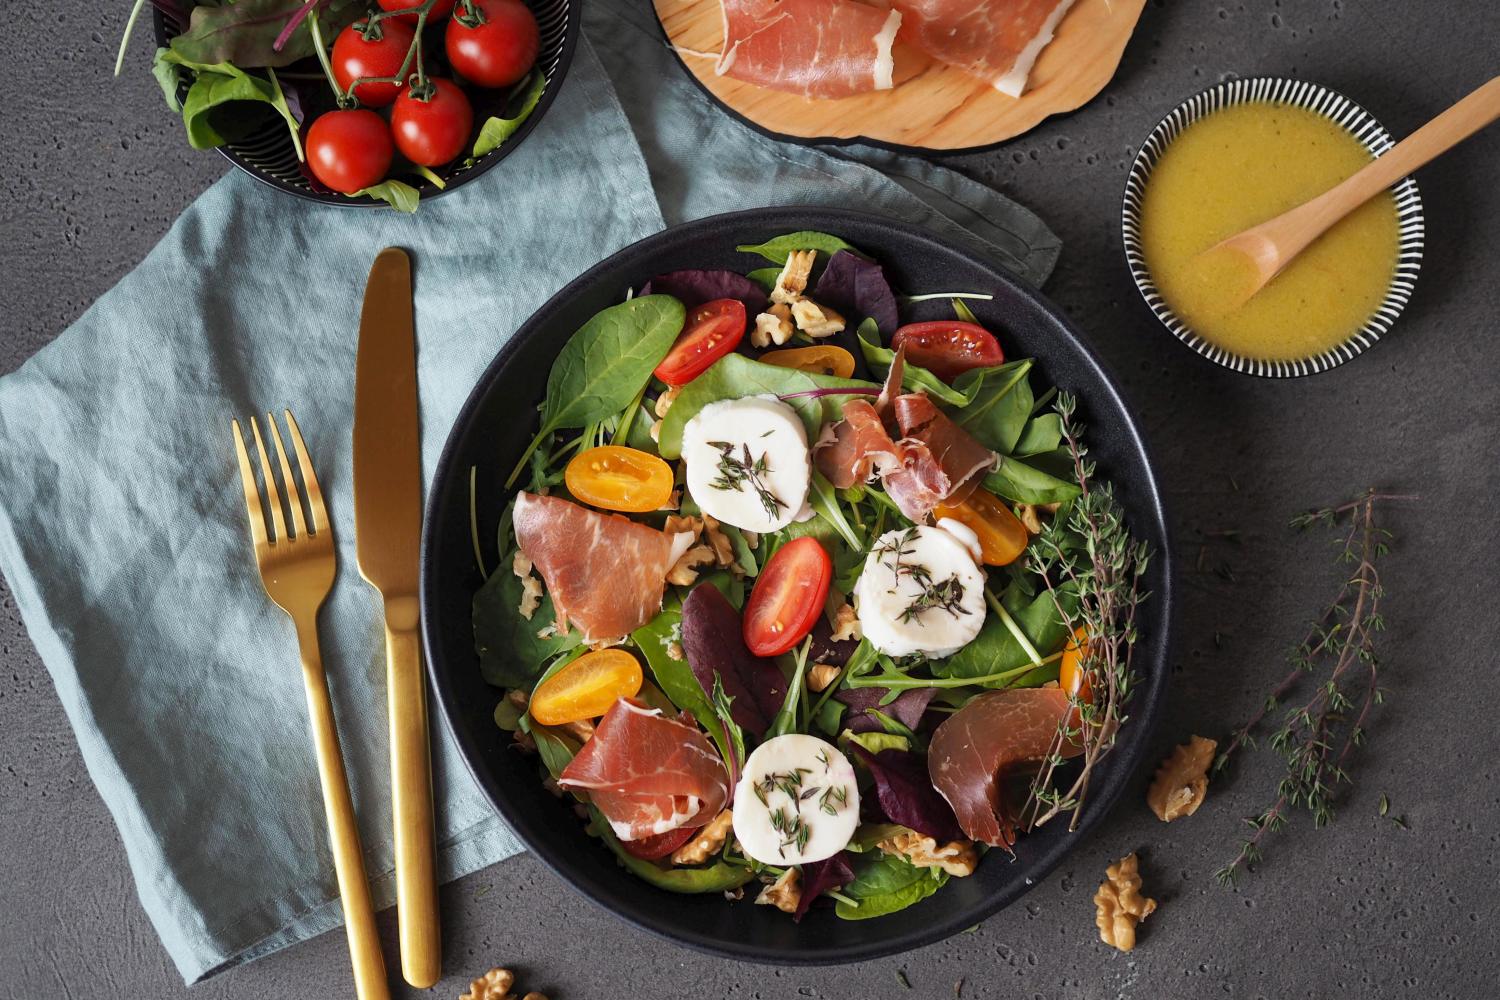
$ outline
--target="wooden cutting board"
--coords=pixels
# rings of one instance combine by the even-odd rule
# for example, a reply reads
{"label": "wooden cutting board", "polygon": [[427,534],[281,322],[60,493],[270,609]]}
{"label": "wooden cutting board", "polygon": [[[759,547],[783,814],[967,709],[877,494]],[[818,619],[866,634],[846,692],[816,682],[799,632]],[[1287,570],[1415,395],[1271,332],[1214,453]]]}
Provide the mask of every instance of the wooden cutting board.
{"label": "wooden cutting board", "polygon": [[1146,0],[1077,0],[1060,23],[1053,41],[1045,48],[1032,69],[1026,92],[1019,98],[1007,97],[981,82],[899,43],[896,47],[896,86],[892,89],[832,100],[812,100],[715,75],[713,55],[722,50],[723,30],[720,0],[653,0],[668,39],[691,74],[727,108],[765,130],[788,138],[846,140],[861,138],[892,145],[949,151],[989,146],[1024,133],[1049,116],[1077,109],[1097,95],[1113,76]]}

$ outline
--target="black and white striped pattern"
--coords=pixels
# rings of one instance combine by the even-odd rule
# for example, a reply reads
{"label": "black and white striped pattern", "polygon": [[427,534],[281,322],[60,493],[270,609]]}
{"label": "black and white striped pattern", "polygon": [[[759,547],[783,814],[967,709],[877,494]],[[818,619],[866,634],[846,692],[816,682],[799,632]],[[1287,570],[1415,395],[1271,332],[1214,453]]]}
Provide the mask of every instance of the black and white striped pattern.
{"label": "black and white striped pattern", "polygon": [[[484,173],[513,151],[545,113],[563,82],[580,32],[581,4],[578,0],[525,0],[537,18],[540,34],[540,45],[537,63],[547,80],[542,96],[528,120],[502,145],[469,165],[461,159],[441,171],[447,187],[442,189],[413,175],[400,178],[416,187],[423,200],[437,197]],[[385,203],[369,197],[353,198],[314,187],[303,171],[288,131],[278,118],[242,140],[218,148],[225,157],[252,176],[277,189],[312,200],[343,207],[386,208]],[[183,29],[155,8],[155,30],[158,45],[165,45]],[[475,110],[476,124],[483,121],[486,111],[477,103]]]}
{"label": "black and white striped pattern", "polygon": [[1362,107],[1332,90],[1307,82],[1283,78],[1263,77],[1225,81],[1194,96],[1170,112],[1152,131],[1137,154],[1126,183],[1122,212],[1123,237],[1127,262],[1138,289],[1154,313],[1173,334],[1204,357],[1237,371],[1268,377],[1295,377],[1328,370],[1362,353],[1388,331],[1408,302],[1421,266],[1425,238],[1424,214],[1416,182],[1409,176],[1393,186],[1399,221],[1398,263],[1385,298],[1372,317],[1344,343],[1327,352],[1297,361],[1264,361],[1238,356],[1204,341],[1175,315],[1155,287],[1146,264],[1140,236],[1140,210],[1146,183],[1155,164],[1169,144],[1190,124],[1222,107],[1252,102],[1273,101],[1305,108],[1324,115],[1352,133],[1376,157],[1395,145],[1389,133]]}

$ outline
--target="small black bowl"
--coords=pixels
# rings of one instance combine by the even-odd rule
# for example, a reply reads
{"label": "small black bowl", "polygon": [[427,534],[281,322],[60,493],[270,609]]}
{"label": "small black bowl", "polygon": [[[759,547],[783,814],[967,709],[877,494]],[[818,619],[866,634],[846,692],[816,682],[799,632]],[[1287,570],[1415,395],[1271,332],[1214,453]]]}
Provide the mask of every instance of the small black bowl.
{"label": "small black bowl", "polygon": [[[524,123],[497,148],[467,165],[463,157],[437,172],[447,184],[442,189],[414,173],[397,178],[415,187],[422,200],[434,198],[460,187],[490,170],[519,146],[542,119],[561,87],[581,32],[581,0],[524,0],[538,19],[540,45],[536,65],[547,79],[541,98]],[[370,197],[350,197],[329,190],[312,180],[296,156],[296,149],[282,119],[269,117],[264,125],[246,136],[217,148],[235,166],[272,188],[319,203],[351,208],[385,208],[387,203]],[[510,91],[466,88],[472,103],[476,128],[491,116],[514,114],[519,97],[506,101]],[[186,28],[157,6],[153,8],[156,46],[164,47]],[[319,94],[326,94],[326,107],[312,101],[302,130],[317,114],[334,106],[326,84],[318,85]],[[443,70],[440,45],[425,50],[433,71]],[[310,72],[321,72],[315,60],[306,60]],[[428,32],[441,31],[441,25],[428,28]],[[332,46],[331,36],[324,41]]]}
{"label": "small black bowl", "polygon": [[[440,459],[428,501],[421,559],[422,626],[428,665],[439,708],[480,788],[526,845],[578,890],[636,925],[698,949],[738,959],[780,964],[829,964],[874,958],[929,944],[972,926],[1023,895],[1102,821],[1147,749],[1147,740],[1166,693],[1168,634],[1174,600],[1163,506],[1147,452],[1129,408],[1091,350],[1056,306],[1003,271],[916,228],[856,212],[796,206],[707,217],[646,238],[593,267],[550,299],[515,333],[483,375],[458,416]],[[470,469],[475,468],[479,538],[493,540],[504,498],[503,480],[534,430],[536,410],[550,366],[567,339],[592,315],[658,273],[683,268],[755,268],[765,262],[733,248],[805,228],[839,235],[882,262],[895,287],[908,292],[959,289],[993,292],[993,301],[970,301],[980,320],[998,332],[1009,356],[1037,358],[1044,378],[1079,396],[1091,457],[1115,484],[1134,533],[1154,550],[1144,586],[1151,596],[1142,609],[1137,665],[1142,678],[1115,753],[1097,771],[1079,830],[1072,834],[1058,821],[1020,839],[1013,862],[994,850],[970,877],[953,880],[931,898],[894,915],[850,922],[817,908],[799,924],[773,908],[725,901],[720,894],[684,897],[653,888],[622,869],[602,843],[587,836],[569,806],[542,788],[535,758],[519,755],[491,717],[499,693],[482,680],[473,646],[471,599],[480,584],[470,534]],[[934,302],[933,318],[948,307]]]}

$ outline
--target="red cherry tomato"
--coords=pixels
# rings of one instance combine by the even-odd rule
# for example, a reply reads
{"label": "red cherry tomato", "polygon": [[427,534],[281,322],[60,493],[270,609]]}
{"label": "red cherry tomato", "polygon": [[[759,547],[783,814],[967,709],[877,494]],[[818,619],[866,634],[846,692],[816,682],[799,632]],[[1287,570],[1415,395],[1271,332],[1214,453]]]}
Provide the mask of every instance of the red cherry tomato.
{"label": "red cherry tomato", "polygon": [[376,112],[366,109],[329,111],[318,117],[309,129],[306,140],[307,162],[314,176],[326,186],[341,193],[352,194],[378,183],[386,177],[394,153],[391,133],[384,120]]}
{"label": "red cherry tomato", "polygon": [[1002,364],[1004,360],[1002,349],[993,334],[977,324],[954,320],[944,320],[909,324],[898,329],[892,339],[892,349],[905,346],[907,360],[928,370],[941,379],[948,382],[966,370]]}
{"label": "red cherry tomato", "polygon": [[[428,14],[426,24],[432,24],[448,16],[454,8],[455,0],[438,0]],[[379,7],[383,10],[391,12],[409,10],[420,5],[424,0],[378,0]],[[417,14],[405,14],[396,19],[411,25],[415,25]]]}
{"label": "red cherry tomato", "polygon": [[698,832],[699,827],[688,827],[675,829],[662,834],[651,835],[634,841],[620,841],[621,847],[632,856],[646,860],[657,860],[670,854],[689,840]]}
{"label": "red cherry tomato", "polygon": [[774,656],[789,651],[810,632],[824,608],[832,577],[831,559],[818,541],[811,537],[803,537],[781,545],[760,573],[746,606],[743,622],[743,635],[747,646],[756,656]]}
{"label": "red cherry tomato", "polygon": [[472,108],[464,92],[450,80],[429,78],[434,90],[426,100],[416,96],[408,88],[401,93],[394,104],[391,115],[391,127],[397,148],[412,162],[427,167],[441,166],[454,159],[466,148],[472,130],[473,118]]}
{"label": "red cherry tomato", "polygon": [[537,57],[540,41],[537,21],[529,8],[520,0],[467,0],[446,28],[445,46],[450,65],[460,75],[474,84],[485,87],[506,87],[518,82],[529,72]]}
{"label": "red cherry tomato", "polygon": [[[367,40],[362,30],[367,22],[357,22],[341,31],[333,45],[331,58],[334,75],[340,87],[347,91],[354,80],[363,77],[394,77],[399,75],[414,38],[413,29],[393,18],[378,22],[372,37]],[[391,83],[366,83],[358,86],[355,95],[362,104],[371,107],[383,107],[393,103],[402,85]]]}
{"label": "red cherry tomato", "polygon": [[711,301],[695,308],[688,315],[684,328],[665,357],[654,371],[655,376],[671,386],[683,386],[694,379],[719,359],[734,350],[744,336],[748,313],[740,300],[725,298]]}

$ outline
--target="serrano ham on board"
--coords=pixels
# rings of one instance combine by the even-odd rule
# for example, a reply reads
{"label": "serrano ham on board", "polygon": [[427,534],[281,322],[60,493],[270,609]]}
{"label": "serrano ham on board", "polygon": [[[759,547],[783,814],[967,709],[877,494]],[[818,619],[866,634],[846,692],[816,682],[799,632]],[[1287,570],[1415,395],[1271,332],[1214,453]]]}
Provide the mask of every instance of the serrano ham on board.
{"label": "serrano ham on board", "polygon": [[728,781],[723,761],[691,718],[685,715],[674,719],[635,700],[622,698],[607,712],[588,741],[561,773],[557,782],[567,788],[586,791],[621,841],[635,841],[687,826],[701,826],[721,812],[728,798]]}
{"label": "serrano ham on board", "polygon": [[517,495],[513,521],[517,542],[523,555],[538,568],[554,605],[559,630],[566,629],[570,621],[579,628],[586,643],[616,640],[649,621],[661,608],[666,574],[692,543],[692,532],[669,534],[617,514],[604,514],[563,499],[522,492]]}
{"label": "serrano ham on board", "polygon": [[903,17],[901,11],[854,0],[722,0],[724,43],[714,72],[760,86],[816,98],[837,98],[893,87],[892,47]]}
{"label": "serrano ham on board", "polygon": [[933,57],[991,85],[994,89],[1011,97],[1020,97],[1036,59],[1053,37],[1056,27],[1074,0],[891,0],[892,5],[904,15],[900,38]]}

